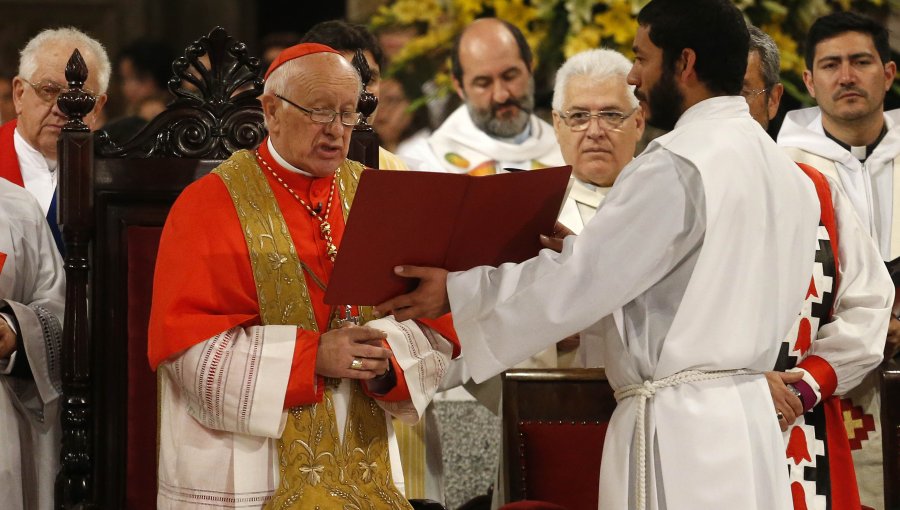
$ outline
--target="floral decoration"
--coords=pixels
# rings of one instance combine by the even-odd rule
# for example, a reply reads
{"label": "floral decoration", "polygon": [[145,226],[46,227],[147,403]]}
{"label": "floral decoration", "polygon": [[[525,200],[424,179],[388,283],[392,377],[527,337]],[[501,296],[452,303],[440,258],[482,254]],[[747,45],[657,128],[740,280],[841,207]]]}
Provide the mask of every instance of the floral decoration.
{"label": "floral decoration", "polygon": [[[649,0],[394,0],[379,9],[371,21],[371,28],[376,31],[398,27],[417,27],[421,34],[411,41],[394,60],[388,72],[404,83],[407,93],[421,104],[427,100],[422,84],[433,80],[434,87],[425,87],[431,95],[441,96],[452,92],[452,79],[450,75],[450,55],[454,38],[466,26],[476,18],[494,15],[519,27],[534,50],[539,93],[541,88],[552,88],[553,73],[566,58],[590,48],[611,47],[632,58],[631,46],[637,28],[636,15]],[[810,102],[801,80],[804,67],[802,44],[809,27],[816,18],[837,10],[852,10],[883,18],[891,6],[900,4],[899,0],[734,0],[748,20],[772,36],[780,50],[782,79],[789,94],[802,103]]]}

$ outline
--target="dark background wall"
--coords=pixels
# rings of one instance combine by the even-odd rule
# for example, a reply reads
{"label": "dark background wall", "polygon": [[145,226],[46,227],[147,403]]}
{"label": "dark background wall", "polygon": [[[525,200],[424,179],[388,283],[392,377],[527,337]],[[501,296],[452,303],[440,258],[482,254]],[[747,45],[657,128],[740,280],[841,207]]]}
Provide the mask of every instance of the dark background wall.
{"label": "dark background wall", "polygon": [[[0,0],[0,74],[15,74],[18,62],[18,52],[30,38],[43,29],[52,27],[73,26],[85,31],[102,42],[113,60],[121,48],[139,37],[151,37],[165,40],[180,54],[185,46],[219,25],[225,27],[233,37],[246,43],[255,55],[260,38],[271,32],[290,31],[302,33],[319,21],[345,17],[349,11],[358,17],[367,15],[366,5],[380,3],[349,0],[327,1],[267,0]],[[119,102],[116,97],[117,82],[110,83],[110,100],[108,112],[112,117],[118,113]]]}

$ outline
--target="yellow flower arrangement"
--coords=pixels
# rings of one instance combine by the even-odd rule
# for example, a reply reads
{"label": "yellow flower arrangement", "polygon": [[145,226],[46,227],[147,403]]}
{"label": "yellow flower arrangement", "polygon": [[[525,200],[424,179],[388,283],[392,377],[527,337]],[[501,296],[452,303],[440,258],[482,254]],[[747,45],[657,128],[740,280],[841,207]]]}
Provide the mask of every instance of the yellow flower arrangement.
{"label": "yellow flower arrangement", "polygon": [[[379,9],[370,24],[373,30],[411,26],[418,27],[422,32],[395,59],[387,73],[397,76],[419,105],[424,102],[421,84],[433,80],[437,96],[452,92],[452,79],[450,75],[450,55],[454,38],[466,26],[477,17],[494,16],[506,20],[519,28],[534,51],[538,87],[552,86],[553,72],[564,60],[581,51],[602,46],[617,49],[631,58],[631,46],[637,28],[636,15],[648,0],[395,0]],[[801,45],[807,31],[816,18],[836,10],[861,10],[868,13],[885,14],[888,2],[898,4],[899,0],[734,0],[748,20],[772,36],[780,50],[782,78],[788,92],[802,102],[808,102],[802,83],[802,73],[805,67]]]}

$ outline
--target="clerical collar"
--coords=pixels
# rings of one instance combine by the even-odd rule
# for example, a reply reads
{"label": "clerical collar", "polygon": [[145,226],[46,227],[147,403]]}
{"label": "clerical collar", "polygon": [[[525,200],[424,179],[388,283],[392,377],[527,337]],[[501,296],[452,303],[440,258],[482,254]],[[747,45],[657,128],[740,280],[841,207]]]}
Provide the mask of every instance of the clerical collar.
{"label": "clerical collar", "polygon": [[886,123],[883,126],[881,131],[875,141],[871,144],[864,146],[852,146],[843,142],[834,136],[829,132],[823,128],[825,135],[849,152],[857,159],[861,162],[863,162],[867,159],[882,140],[888,131]]}
{"label": "clerical collar", "polygon": [[582,180],[577,177],[574,178],[584,187],[593,192],[601,194],[605,196],[611,188],[611,186],[600,186],[595,184],[591,182]]}
{"label": "clerical collar", "polygon": [[267,137],[267,145],[269,152],[276,163],[277,163],[284,168],[294,173],[297,173],[309,177],[314,177],[313,175],[294,166],[287,162],[276,150],[273,145],[270,137]]}
{"label": "clerical collar", "polygon": [[531,133],[532,131],[530,118],[529,121],[526,125],[525,129],[519,134],[513,137],[506,138],[502,137],[492,137],[502,142],[518,145],[523,143],[531,137]]}
{"label": "clerical collar", "polygon": [[29,168],[44,168],[52,174],[55,173],[58,167],[58,160],[47,158],[38,150],[31,145],[20,133],[18,127],[14,132],[14,145],[18,156],[20,160],[20,166],[26,166]]}

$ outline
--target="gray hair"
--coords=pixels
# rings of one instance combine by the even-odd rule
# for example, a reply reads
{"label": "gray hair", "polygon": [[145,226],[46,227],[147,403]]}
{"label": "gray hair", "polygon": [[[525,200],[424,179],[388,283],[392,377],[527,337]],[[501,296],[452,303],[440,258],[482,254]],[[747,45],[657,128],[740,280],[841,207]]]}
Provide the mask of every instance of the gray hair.
{"label": "gray hair", "polygon": [[759,55],[764,84],[767,89],[770,88],[780,82],[780,55],[776,44],[770,36],[757,27],[752,25],[748,25],[748,29],[750,36],[749,52],[755,52]]}
{"label": "gray hair", "polygon": [[[563,107],[565,91],[569,79],[575,76],[587,76],[599,81],[614,77],[626,78],[631,68],[632,64],[626,57],[617,51],[603,48],[584,51],[569,58],[557,71],[552,102],[552,108],[557,111],[561,111]],[[628,85],[628,98],[632,107],[638,107],[638,101],[634,94],[634,86]]]}
{"label": "gray hair", "polygon": [[[265,81],[264,86],[264,94],[276,94],[284,96],[288,87],[289,82],[293,80],[302,73],[302,63],[300,57],[284,63],[273,71]],[[358,87],[357,96],[362,92],[362,83],[357,69],[351,65],[358,80]]]}
{"label": "gray hair", "polygon": [[20,53],[18,75],[25,79],[32,79],[33,74],[37,71],[40,50],[46,43],[68,43],[78,47],[81,52],[88,51],[96,62],[97,69],[89,69],[89,73],[93,72],[98,79],[99,89],[97,93],[102,94],[106,93],[110,79],[111,69],[110,60],[104,47],[100,42],[90,37],[83,32],[73,27],[66,27],[54,29],[47,29],[42,31],[29,41]]}

